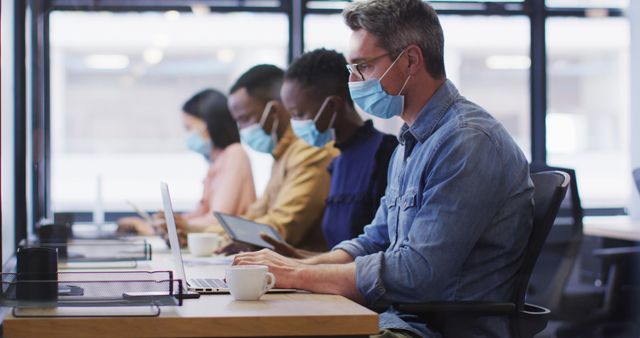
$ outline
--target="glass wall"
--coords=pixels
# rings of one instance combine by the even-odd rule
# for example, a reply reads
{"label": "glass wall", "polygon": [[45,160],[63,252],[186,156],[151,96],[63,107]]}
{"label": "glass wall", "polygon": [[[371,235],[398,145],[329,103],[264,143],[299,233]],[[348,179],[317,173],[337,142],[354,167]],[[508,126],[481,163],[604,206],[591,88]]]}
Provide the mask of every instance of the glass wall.
{"label": "glass wall", "polygon": [[[91,210],[100,190],[105,210],[130,210],[125,201],[129,200],[145,209],[154,210],[160,206],[158,182],[169,181],[176,209],[190,209],[199,200],[206,164],[202,157],[187,151],[184,140],[185,136],[181,120],[181,105],[192,95],[204,88],[215,88],[225,93],[239,75],[255,64],[270,63],[282,67],[286,66],[288,43],[287,15],[278,14],[240,13],[217,14],[204,12],[186,13],[169,11],[138,13],[82,12],[52,12],[50,25],[51,47],[51,118],[52,208],[54,212]],[[270,170],[270,158],[250,152],[254,166],[254,176],[259,192],[266,183]],[[261,27],[258,35],[255,30],[246,27]]]}

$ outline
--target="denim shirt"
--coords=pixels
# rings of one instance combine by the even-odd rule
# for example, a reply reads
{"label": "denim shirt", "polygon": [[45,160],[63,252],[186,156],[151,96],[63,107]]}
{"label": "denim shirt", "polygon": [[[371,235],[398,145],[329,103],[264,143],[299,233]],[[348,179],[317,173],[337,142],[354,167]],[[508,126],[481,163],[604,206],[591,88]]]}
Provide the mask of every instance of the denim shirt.
{"label": "denim shirt", "polygon": [[[387,189],[373,220],[359,237],[339,243],[334,249],[342,249],[355,258],[357,288],[369,305],[381,304],[474,300],[507,301],[511,299],[515,279],[531,230],[533,215],[533,189],[526,158],[504,127],[482,108],[461,96],[448,79],[422,109],[412,126],[403,125],[399,137],[400,144],[394,153],[389,169]],[[437,333],[411,315],[401,313],[391,307],[380,315],[380,327],[406,329],[427,337],[439,337]],[[509,337],[507,319],[485,320],[476,323],[481,327],[467,335]]]}

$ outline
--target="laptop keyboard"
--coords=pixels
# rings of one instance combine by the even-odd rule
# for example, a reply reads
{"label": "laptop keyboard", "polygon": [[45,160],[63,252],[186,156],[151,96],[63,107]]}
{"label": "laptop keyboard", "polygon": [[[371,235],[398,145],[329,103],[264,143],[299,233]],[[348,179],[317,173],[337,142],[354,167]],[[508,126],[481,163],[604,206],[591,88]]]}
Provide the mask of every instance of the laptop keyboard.
{"label": "laptop keyboard", "polygon": [[226,288],[227,286],[225,282],[221,279],[203,278],[195,278],[191,280],[194,282],[194,283],[196,287],[215,288]]}

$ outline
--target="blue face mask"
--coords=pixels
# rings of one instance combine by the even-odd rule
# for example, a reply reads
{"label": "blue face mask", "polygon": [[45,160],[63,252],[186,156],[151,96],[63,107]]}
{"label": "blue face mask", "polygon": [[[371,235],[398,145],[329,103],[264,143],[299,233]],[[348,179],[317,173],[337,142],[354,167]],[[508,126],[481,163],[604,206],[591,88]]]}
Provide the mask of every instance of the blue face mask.
{"label": "blue face mask", "polygon": [[190,132],[185,141],[188,149],[204,156],[208,160],[210,159],[210,155],[212,148],[212,144],[210,140],[205,140],[200,136],[198,132]]}
{"label": "blue face mask", "polygon": [[404,97],[402,93],[411,76],[408,76],[398,94],[394,96],[387,93],[381,85],[381,81],[398,60],[404,52],[404,49],[378,80],[374,78],[367,80],[348,83],[350,93],[354,103],[360,107],[364,111],[379,118],[388,119],[394,116],[400,116],[404,109]]}
{"label": "blue face mask", "polygon": [[276,131],[278,126],[278,120],[276,119],[273,124],[271,136],[266,133],[263,128],[264,123],[272,106],[273,102],[269,101],[266,105],[261,117],[260,122],[241,129],[240,132],[241,140],[256,151],[264,153],[272,153],[277,143]]}
{"label": "blue face mask", "polygon": [[308,144],[315,147],[323,147],[328,143],[335,140],[335,132],[332,127],[336,116],[336,112],[334,112],[328,127],[322,134],[317,128],[316,123],[318,119],[321,115],[330,99],[327,97],[320,108],[313,120],[310,119],[306,120],[292,120],[292,129],[297,136]]}

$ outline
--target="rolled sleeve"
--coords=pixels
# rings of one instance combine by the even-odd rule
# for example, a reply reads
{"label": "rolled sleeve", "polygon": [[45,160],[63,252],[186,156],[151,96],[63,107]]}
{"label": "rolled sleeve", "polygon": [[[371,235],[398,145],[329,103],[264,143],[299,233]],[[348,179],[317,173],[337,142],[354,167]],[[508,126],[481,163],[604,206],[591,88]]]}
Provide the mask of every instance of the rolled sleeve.
{"label": "rolled sleeve", "polygon": [[366,255],[366,251],[365,250],[357,241],[353,240],[348,240],[350,241],[344,241],[336,245],[332,250],[342,250],[346,252],[353,257],[356,258],[360,256]]}
{"label": "rolled sleeve", "polygon": [[387,292],[383,282],[382,276],[384,272],[384,252],[379,252],[374,254],[358,257],[355,259],[356,271],[356,286],[358,290],[363,296],[368,303],[372,303],[378,300]]}

